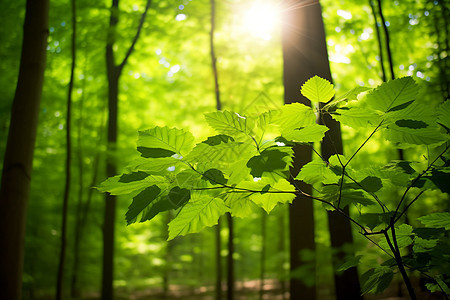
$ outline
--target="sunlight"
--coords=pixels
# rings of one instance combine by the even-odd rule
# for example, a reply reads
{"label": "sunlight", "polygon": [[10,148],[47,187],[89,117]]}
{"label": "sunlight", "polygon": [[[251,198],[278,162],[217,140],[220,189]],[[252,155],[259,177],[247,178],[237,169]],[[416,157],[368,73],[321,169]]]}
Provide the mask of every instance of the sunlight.
{"label": "sunlight", "polygon": [[279,10],[277,6],[273,4],[267,3],[254,3],[249,10],[244,13],[243,20],[243,27],[245,31],[254,36],[266,40],[270,40],[272,37],[273,32],[274,32],[279,21]]}

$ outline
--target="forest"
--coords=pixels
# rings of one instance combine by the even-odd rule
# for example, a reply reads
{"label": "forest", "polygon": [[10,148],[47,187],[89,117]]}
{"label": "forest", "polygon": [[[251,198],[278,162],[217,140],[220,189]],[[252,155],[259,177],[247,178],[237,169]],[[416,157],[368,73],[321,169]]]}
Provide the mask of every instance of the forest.
{"label": "forest", "polygon": [[0,298],[8,300],[31,299],[216,299],[344,300],[359,299],[450,299],[450,45],[450,2],[446,0],[127,0],[4,0],[0,2],[0,67],[1,71],[0,132],[1,183],[0,190]]}

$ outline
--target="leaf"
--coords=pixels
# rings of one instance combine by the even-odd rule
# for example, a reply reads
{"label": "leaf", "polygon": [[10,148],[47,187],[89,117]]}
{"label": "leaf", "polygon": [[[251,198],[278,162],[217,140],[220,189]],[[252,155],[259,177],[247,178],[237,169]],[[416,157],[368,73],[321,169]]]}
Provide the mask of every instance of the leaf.
{"label": "leaf", "polygon": [[447,134],[450,134],[450,101],[448,100],[447,100],[442,104],[440,105],[437,111],[438,118],[437,119],[437,123],[445,129]]}
{"label": "leaf", "polygon": [[315,103],[323,102],[327,102],[332,99],[335,93],[333,86],[329,81],[318,76],[314,76],[308,80],[302,85],[301,90],[301,94],[307,98],[311,101]]}
{"label": "leaf", "polygon": [[166,173],[170,170],[174,171],[178,168],[185,167],[181,160],[177,159],[173,157],[155,158],[144,158],[140,157],[129,164],[126,168],[131,170],[138,171],[143,171],[150,174],[161,175],[161,173]]}
{"label": "leaf", "polygon": [[292,130],[282,132],[282,136],[287,140],[301,143],[320,142],[324,136],[326,131],[328,131],[328,127],[323,125],[313,124],[312,125],[305,127],[296,128]]}
{"label": "leaf", "polygon": [[210,169],[203,173],[202,179],[205,180],[209,181],[212,185],[216,185],[221,184],[219,185],[224,185],[227,183],[227,179],[225,178],[223,172],[217,169]]}
{"label": "leaf", "polygon": [[385,138],[390,141],[397,143],[397,147],[402,147],[409,146],[403,144],[418,145],[427,145],[440,144],[445,142],[445,137],[437,129],[433,127],[419,128],[412,128],[404,125],[417,126],[423,126],[423,123],[418,123],[422,121],[418,121],[414,123],[402,123],[403,126],[398,126],[396,123],[388,125],[384,131],[385,133]]}
{"label": "leaf", "polygon": [[250,137],[254,126],[254,120],[250,118],[239,115],[239,114],[227,111],[218,111],[205,114],[205,117],[208,124],[218,132],[225,135],[229,135],[235,137]]}
{"label": "leaf", "polygon": [[436,169],[431,170],[431,175],[426,176],[422,177],[425,178],[429,180],[434,183],[435,186],[441,190],[441,192],[445,193],[450,194],[450,183],[449,185],[450,179],[450,173],[446,172],[442,172]]}
{"label": "leaf", "polygon": [[393,273],[391,269],[387,267],[378,267],[370,269],[363,274],[362,274],[360,278],[361,282],[361,288],[362,294],[373,293],[380,293],[384,291],[389,285],[393,278]]}
{"label": "leaf", "polygon": [[190,198],[190,190],[176,186],[172,188],[166,196],[161,196],[151,202],[146,208],[143,213],[143,215],[140,221],[141,222],[147,221],[152,219],[161,212],[166,211],[173,209],[177,209],[185,204]]}
{"label": "leaf", "polygon": [[377,177],[373,176],[368,176],[365,178],[360,182],[359,181],[360,184],[366,191],[371,192],[376,192],[382,188],[383,186],[381,179]]}
{"label": "leaf", "polygon": [[360,263],[360,259],[362,258],[362,255],[358,255],[345,262],[340,266],[337,269],[338,272],[342,272],[350,268],[355,267]]}
{"label": "leaf", "polygon": [[336,206],[339,204],[339,207],[342,208],[350,204],[359,204],[365,206],[374,205],[375,202],[365,197],[365,194],[360,190],[353,190],[345,188],[345,184],[341,193],[341,199],[340,204],[339,201],[339,185],[335,184],[331,185],[326,185],[321,188],[320,193],[324,195],[323,199],[332,203]]}
{"label": "leaf", "polygon": [[230,208],[225,205],[222,199],[211,197],[212,196],[194,194],[195,196],[183,207],[179,213],[169,224],[169,241],[178,236],[198,232],[203,228],[217,224],[218,218],[225,213],[230,211]]}
{"label": "leaf", "polygon": [[254,193],[250,195],[250,199],[256,204],[264,209],[268,213],[279,203],[291,203],[295,197],[295,189],[288,181],[284,179],[280,179],[274,184],[267,187],[267,183],[263,186],[264,181],[258,182],[260,191],[263,193]]}
{"label": "leaf", "polygon": [[280,151],[280,150],[276,148],[269,148],[261,152],[261,154],[257,156],[252,157],[247,163],[247,167],[251,169],[250,174],[255,177],[262,177],[264,172],[268,172],[281,171],[287,170],[288,164],[286,158],[290,158],[289,154],[285,152]]}
{"label": "leaf", "polygon": [[141,154],[142,157],[147,158],[154,158],[169,157],[175,154],[175,152],[174,151],[158,148],[138,147],[137,148],[137,149]]}
{"label": "leaf", "polygon": [[201,143],[204,143],[210,146],[216,146],[222,143],[224,143],[233,142],[234,140],[231,136],[225,135],[215,135],[217,136],[208,137],[207,140],[206,140]]}
{"label": "leaf", "polygon": [[[128,194],[143,189],[152,185],[157,185],[166,184],[167,180],[165,177],[153,175],[146,176],[143,180],[137,180],[133,181],[126,179],[127,182],[121,182],[120,180],[125,174],[109,178],[100,184],[97,189],[102,192],[108,192],[112,195],[117,195]],[[137,175],[126,174],[130,177],[127,178],[131,178],[138,179]]]}
{"label": "leaf", "polygon": [[316,124],[316,117],[312,108],[303,104],[299,103],[294,103],[290,104],[287,104],[282,107],[279,114],[273,118],[273,123],[280,127],[280,132],[291,131],[295,129],[312,125]]}
{"label": "leaf", "polygon": [[373,111],[364,108],[358,107],[352,107],[350,108],[346,108],[338,109],[334,112],[331,115],[334,119],[345,125],[356,129],[360,129],[362,127],[374,126],[378,125],[381,121],[380,116]]}
{"label": "leaf", "polygon": [[337,175],[321,160],[316,160],[311,162],[310,162],[305,165],[301,168],[299,173],[295,179],[297,180],[301,180],[306,183],[311,184],[315,184],[319,183],[328,184],[337,183],[341,177]]}
{"label": "leaf", "polygon": [[329,110],[342,103],[343,102],[345,102],[353,100],[357,100],[357,95],[372,89],[365,87],[362,86],[358,86],[348,91],[344,94],[339,97],[336,98],[323,107],[322,109],[327,110]]}
{"label": "leaf", "polygon": [[118,182],[125,183],[129,183],[135,181],[139,181],[144,179],[149,176],[149,174],[145,172],[139,171],[135,172],[133,172],[129,174],[125,174],[121,175]]}
{"label": "leaf", "polygon": [[138,195],[134,197],[132,202],[128,208],[128,210],[125,215],[126,219],[128,225],[134,222],[136,218],[143,210],[145,208],[155,199],[159,196],[161,190],[157,185],[153,185],[148,187],[139,193]]}
{"label": "leaf", "polygon": [[[413,227],[407,224],[403,224],[398,227],[395,228],[396,236],[397,243],[399,248],[403,248],[408,246],[412,244],[414,240],[410,237],[415,234],[413,234]],[[379,245],[384,248],[389,249],[389,246],[385,238],[381,241],[380,241]],[[388,231],[389,237],[392,240],[393,239],[391,231]]]}
{"label": "leaf", "polygon": [[256,205],[249,197],[250,194],[247,194],[231,192],[226,195],[225,204],[231,208],[231,214],[235,217],[246,218],[256,212],[258,207]]}
{"label": "leaf", "polygon": [[[192,148],[194,143],[194,138],[191,133],[186,131],[175,128],[161,127],[155,126],[157,127],[143,131],[139,131],[138,146],[141,147],[161,149],[171,151],[181,156],[185,156]],[[158,152],[157,149],[153,151]]]}
{"label": "leaf", "polygon": [[397,110],[401,108],[400,106],[409,102],[414,101],[419,89],[412,77],[405,77],[397,79],[388,81],[382,84],[367,95],[366,100],[367,105],[372,108],[379,111],[386,113],[390,111]]}
{"label": "leaf", "polygon": [[441,212],[439,213],[434,213],[418,218],[419,221],[427,227],[436,228],[445,228],[446,230],[450,230],[450,213],[448,212]]}
{"label": "leaf", "polygon": [[391,212],[387,213],[369,213],[361,214],[358,219],[360,223],[361,223],[365,225],[372,230],[373,230],[378,226],[386,225],[390,223],[390,218],[394,215],[392,214],[394,213]]}

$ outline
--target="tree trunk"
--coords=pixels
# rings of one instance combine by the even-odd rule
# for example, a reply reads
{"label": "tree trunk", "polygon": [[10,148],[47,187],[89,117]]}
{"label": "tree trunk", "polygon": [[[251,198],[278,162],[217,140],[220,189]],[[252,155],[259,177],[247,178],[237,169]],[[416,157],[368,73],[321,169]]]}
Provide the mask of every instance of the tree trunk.
{"label": "tree trunk", "polygon": [[[151,0],[147,0],[146,6],[141,18],[132,42],[120,64],[116,65],[114,49],[116,31],[116,27],[118,23],[119,9],[119,0],[112,0],[110,15],[110,19],[106,49],[106,60],[108,84],[108,125],[106,173],[108,178],[117,175],[115,156],[115,152],[117,143],[118,125],[118,107],[119,81],[122,71],[134,49],[141,32],[148,10],[151,4]],[[105,203],[103,233],[103,258],[102,281],[102,300],[113,299],[114,243],[116,204],[116,197],[107,193],[105,199]]]}
{"label": "tree trunk", "polygon": [[67,220],[71,178],[71,170],[72,154],[71,139],[72,95],[74,82],[74,78],[76,63],[76,4],[75,0],[71,0],[72,26],[71,48],[72,60],[69,85],[68,90],[67,105],[66,128],[66,164],[65,162],[66,174],[63,200],[62,215],[61,236],[60,253],[57,276],[56,297],[57,300],[62,300],[64,271],[67,243]]}
{"label": "tree trunk", "polygon": [[21,299],[21,294],[26,214],[29,195],[33,157],[43,83],[46,58],[46,51],[48,32],[48,16],[49,0],[28,0],[26,4],[26,11],[20,68],[16,91],[13,103],[8,137],[3,166],[0,193],[0,250],[0,289],[3,299],[16,300]]}

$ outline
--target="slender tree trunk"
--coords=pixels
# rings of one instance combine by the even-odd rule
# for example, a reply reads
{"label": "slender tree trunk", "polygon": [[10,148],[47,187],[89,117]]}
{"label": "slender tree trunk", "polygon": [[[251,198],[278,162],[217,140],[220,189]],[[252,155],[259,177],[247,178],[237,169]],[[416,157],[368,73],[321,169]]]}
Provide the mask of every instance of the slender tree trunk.
{"label": "slender tree trunk", "polygon": [[377,41],[380,61],[380,65],[382,73],[382,81],[385,82],[387,77],[384,65],[384,56],[382,46],[381,35],[379,27],[379,24],[376,11],[375,8],[374,2],[373,0],[369,0],[369,3],[371,7],[372,14],[374,18],[375,25],[375,29],[377,34]]}
{"label": "slender tree trunk", "polygon": [[266,250],[266,231],[267,215],[265,211],[262,211],[261,220],[261,247],[260,268],[261,266],[260,273],[260,282],[259,299],[262,300],[264,295],[264,284],[265,270]]}
{"label": "slender tree trunk", "polygon": [[3,165],[0,193],[0,250],[0,290],[3,299],[16,300],[21,299],[22,278],[26,213],[29,195],[33,157],[44,76],[48,30],[48,16],[49,0],[27,0],[26,9],[21,59],[17,85],[11,113],[11,118],[7,143]]}
{"label": "slender tree trunk", "polygon": [[[117,143],[118,125],[118,107],[119,81],[122,71],[134,49],[136,43],[140,35],[145,19],[152,0],[148,0],[144,11],[142,15],[135,35],[130,46],[127,51],[124,58],[120,64],[116,65],[115,60],[114,46],[115,42],[116,27],[118,23],[119,11],[119,0],[112,0],[111,11],[106,50],[106,58],[108,85],[108,123],[107,150],[106,173],[107,177],[115,176],[117,172],[116,168],[115,153]],[[103,258],[102,281],[102,300],[113,299],[114,245],[114,234],[116,207],[116,197],[107,193],[105,197],[105,203],[103,233]]]}
{"label": "slender tree trunk", "polygon": [[72,152],[71,141],[71,128],[72,106],[72,94],[74,82],[74,78],[76,63],[76,4],[75,0],[71,0],[72,24],[71,52],[72,56],[72,60],[69,85],[68,90],[67,105],[66,128],[66,173],[64,193],[63,201],[62,216],[61,236],[60,253],[57,278],[56,295],[56,300],[61,300],[62,298],[65,260],[67,244],[67,221],[69,197],[70,193],[71,173]]}

